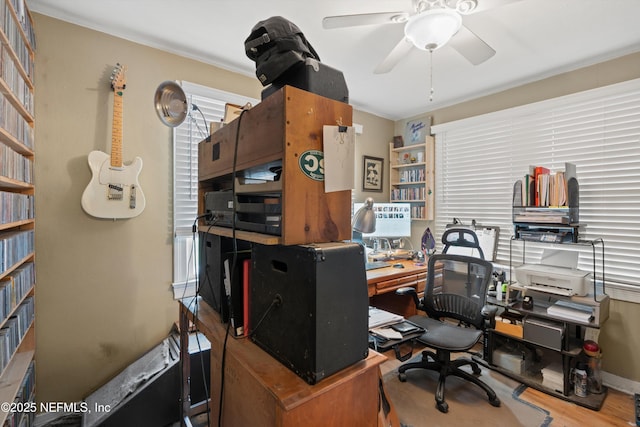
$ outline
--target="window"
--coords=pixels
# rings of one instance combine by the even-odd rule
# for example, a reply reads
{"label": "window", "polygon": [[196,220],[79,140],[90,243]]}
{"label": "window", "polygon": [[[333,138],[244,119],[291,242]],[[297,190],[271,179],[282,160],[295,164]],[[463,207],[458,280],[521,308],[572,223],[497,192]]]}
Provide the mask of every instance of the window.
{"label": "window", "polygon": [[[475,219],[479,224],[500,226],[500,238],[497,257],[499,263],[508,266],[510,237],[514,233],[510,207],[514,182],[528,172],[530,164],[545,166],[553,172],[564,169],[565,161],[576,164],[580,193],[580,222],[586,224],[584,239],[603,238],[605,245],[605,275],[607,291],[614,298],[639,298],[640,286],[640,163],[640,79],[563,97],[432,127],[436,137],[436,228],[438,236],[454,217],[468,223]],[[593,269],[591,247],[586,247],[580,252],[579,268],[589,271]],[[545,246],[527,243],[527,253],[539,254]]]}
{"label": "window", "polygon": [[174,265],[173,283],[174,297],[179,298],[195,294],[196,285],[195,281],[197,268],[197,235],[194,240],[192,228],[196,219],[198,208],[198,144],[209,135],[209,123],[223,120],[226,103],[245,105],[248,101],[254,105],[259,101],[226,92],[186,82],[181,83],[189,104],[197,107],[190,110],[189,114],[184,122],[173,130],[174,151],[173,155],[174,177],[173,197]]}

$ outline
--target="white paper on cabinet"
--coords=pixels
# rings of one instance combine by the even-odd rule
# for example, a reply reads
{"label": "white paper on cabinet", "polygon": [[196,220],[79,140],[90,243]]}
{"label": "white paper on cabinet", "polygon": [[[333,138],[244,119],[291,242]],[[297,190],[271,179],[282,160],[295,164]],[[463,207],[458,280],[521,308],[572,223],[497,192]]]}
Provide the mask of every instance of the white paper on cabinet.
{"label": "white paper on cabinet", "polygon": [[337,191],[350,190],[354,188],[355,143],[355,132],[354,127],[348,126],[334,126],[324,125],[323,130],[324,171],[325,192],[332,192]]}

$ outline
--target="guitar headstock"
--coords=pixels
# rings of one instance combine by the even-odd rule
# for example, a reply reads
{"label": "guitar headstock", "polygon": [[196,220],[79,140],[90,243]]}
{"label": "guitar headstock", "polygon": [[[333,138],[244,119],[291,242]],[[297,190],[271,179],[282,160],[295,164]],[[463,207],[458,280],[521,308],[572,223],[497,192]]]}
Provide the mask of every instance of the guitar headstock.
{"label": "guitar headstock", "polygon": [[125,76],[126,66],[122,65],[119,62],[114,69],[110,78],[111,82],[111,87],[115,92],[119,92],[123,91],[126,87],[126,78]]}

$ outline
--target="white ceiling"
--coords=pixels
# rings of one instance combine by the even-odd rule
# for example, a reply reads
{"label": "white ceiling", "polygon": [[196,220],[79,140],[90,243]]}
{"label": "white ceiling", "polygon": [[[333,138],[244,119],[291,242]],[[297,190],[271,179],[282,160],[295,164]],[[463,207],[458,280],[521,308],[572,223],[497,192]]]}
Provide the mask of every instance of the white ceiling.
{"label": "white ceiling", "polygon": [[463,23],[497,51],[494,57],[474,67],[454,49],[446,45],[433,53],[433,101],[429,101],[429,53],[415,49],[388,74],[374,74],[373,70],[396,44],[403,34],[403,24],[378,25],[326,30],[321,27],[324,16],[377,12],[412,11],[412,0],[145,0],[25,0],[32,11],[197,60],[255,77],[255,64],[245,56],[244,42],[255,23],[279,14],[297,25],[317,52],[322,62],[343,72],[349,89],[350,102],[355,108],[394,120],[415,116],[429,111],[630,53],[640,51],[640,0],[478,0],[479,4],[504,3],[500,6],[464,17]]}

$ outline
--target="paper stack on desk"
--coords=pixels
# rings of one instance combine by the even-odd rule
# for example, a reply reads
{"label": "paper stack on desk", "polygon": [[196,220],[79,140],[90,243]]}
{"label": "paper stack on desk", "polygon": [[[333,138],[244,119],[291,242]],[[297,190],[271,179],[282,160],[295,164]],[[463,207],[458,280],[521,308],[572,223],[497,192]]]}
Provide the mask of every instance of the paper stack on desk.
{"label": "paper stack on desk", "polygon": [[553,362],[548,366],[544,367],[541,371],[543,379],[542,381],[542,385],[558,392],[563,392],[563,382],[562,365],[558,362]]}
{"label": "paper stack on desk", "polygon": [[588,323],[593,319],[593,308],[586,305],[563,300],[559,300],[547,308],[547,313],[552,316],[570,320]]}
{"label": "paper stack on desk", "polygon": [[387,326],[388,327],[382,327],[370,328],[370,332],[378,336],[389,340],[398,339],[402,339],[403,337],[402,333],[398,332]]}
{"label": "paper stack on desk", "polygon": [[369,330],[401,322],[404,320],[404,317],[399,315],[382,310],[375,307],[370,306],[369,311],[368,324]]}

